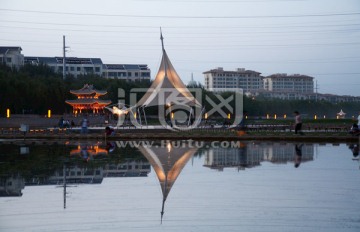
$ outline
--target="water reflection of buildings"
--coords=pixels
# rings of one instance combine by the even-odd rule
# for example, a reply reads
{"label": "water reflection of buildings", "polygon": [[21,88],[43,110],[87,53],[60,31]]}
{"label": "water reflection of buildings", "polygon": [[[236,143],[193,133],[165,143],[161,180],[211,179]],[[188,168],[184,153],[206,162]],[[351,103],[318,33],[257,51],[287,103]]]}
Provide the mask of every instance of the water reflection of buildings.
{"label": "water reflection of buildings", "polygon": [[16,196],[22,196],[22,189],[24,189],[25,185],[25,183],[24,178],[23,178],[19,175],[13,175],[11,176],[0,176],[0,197],[4,197],[9,196],[13,197]]}
{"label": "water reflection of buildings", "polygon": [[[105,164],[104,167],[91,168],[87,167],[71,166],[65,168],[65,176],[67,184],[102,184],[103,178],[110,177],[147,177],[151,170],[149,162],[144,161],[140,161],[128,160],[129,161],[122,162],[118,164],[110,163]],[[28,185],[59,185],[63,184],[64,180],[64,170],[57,170],[54,174],[46,178],[42,177],[35,177],[29,180],[24,184]]]}
{"label": "water reflection of buildings", "polygon": [[[283,163],[292,162],[294,161],[295,153],[295,145],[288,143],[241,143],[239,148],[211,148],[205,152],[204,166],[221,171],[225,168],[236,168],[239,170],[244,170],[242,169],[258,166],[263,162],[266,161],[279,164]],[[305,144],[301,146],[302,154],[302,162],[310,161],[313,160],[314,152],[314,144]]]}

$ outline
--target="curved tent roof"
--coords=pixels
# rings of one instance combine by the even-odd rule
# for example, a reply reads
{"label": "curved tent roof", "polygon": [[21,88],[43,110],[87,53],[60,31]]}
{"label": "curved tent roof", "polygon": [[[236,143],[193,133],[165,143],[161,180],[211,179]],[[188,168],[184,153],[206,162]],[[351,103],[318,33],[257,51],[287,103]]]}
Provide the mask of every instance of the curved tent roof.
{"label": "curved tent roof", "polygon": [[151,86],[142,98],[138,102],[136,105],[146,107],[150,106],[163,105],[167,105],[178,104],[192,106],[201,106],[201,105],[188,89],[182,81],[180,77],[171,63],[169,58],[164,48],[162,35],[161,34],[162,46],[163,54],[161,63],[156,77]]}

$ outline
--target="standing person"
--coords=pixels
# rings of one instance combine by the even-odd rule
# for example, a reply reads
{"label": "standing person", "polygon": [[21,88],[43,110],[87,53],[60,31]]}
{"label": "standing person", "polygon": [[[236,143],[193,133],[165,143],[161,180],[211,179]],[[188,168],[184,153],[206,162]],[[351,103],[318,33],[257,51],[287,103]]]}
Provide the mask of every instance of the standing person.
{"label": "standing person", "polygon": [[298,134],[299,131],[299,134],[303,135],[303,132],[301,131],[302,129],[302,121],[300,113],[298,111],[294,111],[295,119],[295,134]]}
{"label": "standing person", "polygon": [[88,132],[89,121],[88,120],[85,116],[81,122],[81,134],[87,134]]}

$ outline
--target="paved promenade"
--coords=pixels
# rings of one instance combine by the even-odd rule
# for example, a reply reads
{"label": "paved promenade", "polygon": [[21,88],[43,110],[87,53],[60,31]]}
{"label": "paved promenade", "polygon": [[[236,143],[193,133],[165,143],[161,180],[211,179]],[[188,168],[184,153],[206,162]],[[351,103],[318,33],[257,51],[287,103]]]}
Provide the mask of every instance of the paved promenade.
{"label": "paved promenade", "polygon": [[[305,135],[295,135],[292,130],[291,126],[277,125],[272,125],[255,127],[252,125],[246,133],[240,133],[236,130],[217,126],[213,127],[209,126],[203,126],[194,130],[174,131],[158,126],[153,126],[138,128],[128,126],[116,128],[116,135],[109,137],[105,137],[104,128],[108,125],[117,125],[115,120],[110,121],[104,116],[88,116],[90,122],[89,133],[85,134],[80,133],[80,124],[82,117],[63,116],[65,120],[73,120],[76,126],[72,128],[61,129],[57,126],[61,116],[56,116],[49,118],[34,115],[30,116],[17,115],[10,118],[0,118],[0,139],[5,140],[13,139],[38,140],[101,140],[105,139],[110,140],[132,140],[137,139],[146,140],[169,139],[177,140],[181,139],[206,140],[257,140],[280,141],[295,141],[318,142],[359,142],[359,136],[353,136],[348,134],[346,130],[339,130],[335,129],[329,130],[305,130]],[[24,133],[19,130],[21,124],[29,125],[29,132]]]}

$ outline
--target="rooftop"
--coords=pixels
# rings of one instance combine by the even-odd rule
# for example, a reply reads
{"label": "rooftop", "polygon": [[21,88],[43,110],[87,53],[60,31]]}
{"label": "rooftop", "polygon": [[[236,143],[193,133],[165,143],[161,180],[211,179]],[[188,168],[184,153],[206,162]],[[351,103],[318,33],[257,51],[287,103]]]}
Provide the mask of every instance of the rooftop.
{"label": "rooftop", "polygon": [[107,91],[99,90],[96,89],[92,86],[94,85],[85,84],[84,87],[78,90],[70,90],[70,93],[77,95],[90,95],[92,94],[103,95],[107,94]]}
{"label": "rooftop", "polygon": [[22,48],[18,46],[0,46],[0,54],[4,54],[8,52],[10,50],[18,51],[22,51]]}
{"label": "rooftop", "polygon": [[260,74],[262,73],[258,72],[251,70],[247,70],[244,68],[238,68],[234,71],[225,71],[222,67],[218,67],[218,68],[203,72],[203,74],[214,73],[221,73],[242,74]]}

